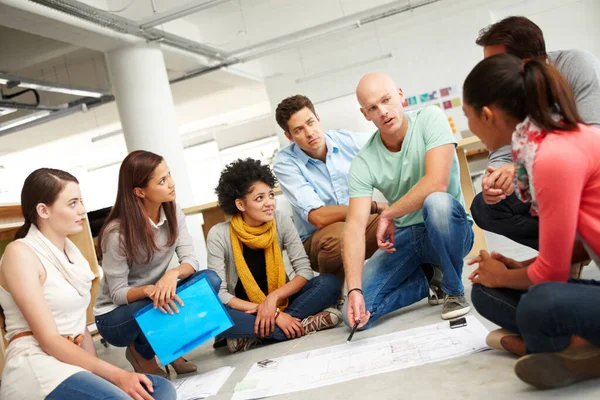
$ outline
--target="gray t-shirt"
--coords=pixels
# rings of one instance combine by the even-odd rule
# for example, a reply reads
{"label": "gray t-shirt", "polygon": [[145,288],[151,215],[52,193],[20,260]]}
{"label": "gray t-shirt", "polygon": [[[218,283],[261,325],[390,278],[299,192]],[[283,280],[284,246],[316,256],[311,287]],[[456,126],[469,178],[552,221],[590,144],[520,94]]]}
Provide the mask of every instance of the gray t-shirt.
{"label": "gray t-shirt", "polygon": [[[555,66],[567,80],[574,94],[576,104],[578,111],[584,122],[588,124],[600,127],[600,61],[592,54],[588,52],[579,50],[567,50],[565,51],[557,51],[548,53],[548,58],[551,64]],[[488,160],[488,166],[497,167],[512,162],[511,146],[507,145],[490,154]]]}

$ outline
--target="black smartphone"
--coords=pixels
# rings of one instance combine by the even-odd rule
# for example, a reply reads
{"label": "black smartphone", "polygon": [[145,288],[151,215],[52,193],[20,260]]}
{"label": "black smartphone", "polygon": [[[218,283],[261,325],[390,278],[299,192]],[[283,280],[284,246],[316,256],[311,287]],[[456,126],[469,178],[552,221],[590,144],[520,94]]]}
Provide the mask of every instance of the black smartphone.
{"label": "black smartphone", "polygon": [[464,317],[460,317],[462,318],[458,318],[453,320],[449,320],[450,328],[453,329],[466,326],[467,324],[466,318]]}
{"label": "black smartphone", "polygon": [[263,368],[268,368],[273,367],[278,363],[275,361],[270,359],[266,359],[257,362],[257,365]]}

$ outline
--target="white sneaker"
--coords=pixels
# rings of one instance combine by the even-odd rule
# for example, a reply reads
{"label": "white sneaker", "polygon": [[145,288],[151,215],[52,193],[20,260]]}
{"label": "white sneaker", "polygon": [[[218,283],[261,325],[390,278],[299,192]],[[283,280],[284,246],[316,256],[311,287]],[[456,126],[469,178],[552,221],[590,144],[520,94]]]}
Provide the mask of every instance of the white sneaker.
{"label": "white sneaker", "polygon": [[338,309],[334,308],[328,308],[316,314],[308,317],[303,320],[302,323],[306,334],[314,333],[318,331],[332,328],[338,325],[342,322],[342,317],[341,313]]}

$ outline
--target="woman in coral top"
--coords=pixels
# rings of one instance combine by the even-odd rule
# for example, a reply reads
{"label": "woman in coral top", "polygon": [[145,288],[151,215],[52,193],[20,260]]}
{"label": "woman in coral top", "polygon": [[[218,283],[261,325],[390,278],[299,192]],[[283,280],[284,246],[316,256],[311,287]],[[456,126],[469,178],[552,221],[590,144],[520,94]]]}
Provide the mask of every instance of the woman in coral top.
{"label": "woman in coral top", "polygon": [[559,387],[600,375],[600,297],[600,282],[568,278],[571,264],[591,257],[597,264],[600,251],[600,130],[583,124],[577,111],[571,90],[565,80],[556,69],[542,60],[523,61],[506,53],[482,60],[471,72],[464,83],[464,109],[471,130],[491,152],[511,142],[515,167],[514,188],[521,200],[532,203],[531,213],[540,217],[540,247],[538,256],[530,260],[519,262],[496,253],[489,254],[482,250],[472,264],[479,264],[470,277],[473,283],[472,301],[479,313],[504,329],[490,333],[488,343],[491,347],[505,349],[519,355],[530,354],[518,361],[514,370],[522,380],[539,388]]}

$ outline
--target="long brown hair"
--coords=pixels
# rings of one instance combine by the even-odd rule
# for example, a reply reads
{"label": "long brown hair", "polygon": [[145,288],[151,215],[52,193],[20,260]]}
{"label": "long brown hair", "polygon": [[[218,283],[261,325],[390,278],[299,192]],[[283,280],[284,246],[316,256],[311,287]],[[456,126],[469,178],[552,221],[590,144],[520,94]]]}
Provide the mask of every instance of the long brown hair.
{"label": "long brown hair", "polygon": [[[98,246],[102,250],[102,242],[106,239],[105,235],[118,228],[120,236],[120,250],[124,255],[129,265],[138,264],[146,264],[151,261],[154,253],[160,251],[155,239],[154,229],[151,225],[149,217],[140,198],[134,195],[134,188],[145,188],[157,166],[163,161],[163,157],[151,152],[139,150],[130,153],[121,164],[119,175],[117,197],[115,203],[100,232],[98,239]],[[166,246],[171,247],[177,239],[178,233],[178,227],[175,201],[161,204],[167,219],[169,232]],[[114,221],[119,224],[110,224]]]}
{"label": "long brown hair", "polygon": [[[517,57],[507,54],[499,54],[487,58],[478,63],[466,79],[463,88],[464,102],[472,107],[478,114],[484,106],[496,106],[519,120],[523,120],[528,116],[539,126],[546,131],[565,130],[576,130],[578,124],[583,122],[577,110],[572,91],[568,84],[559,71],[544,60],[539,58],[530,60],[525,63]],[[552,113],[557,113],[562,117],[559,122],[553,118]]]}
{"label": "long brown hair", "polygon": [[21,203],[22,213],[25,220],[23,226],[20,227],[15,236],[15,240],[26,236],[32,224],[38,226],[38,218],[37,205],[41,203],[52,206],[68,182],[80,183],[74,176],[67,172],[61,170],[49,168],[41,168],[34,171],[25,179],[21,194]]}

